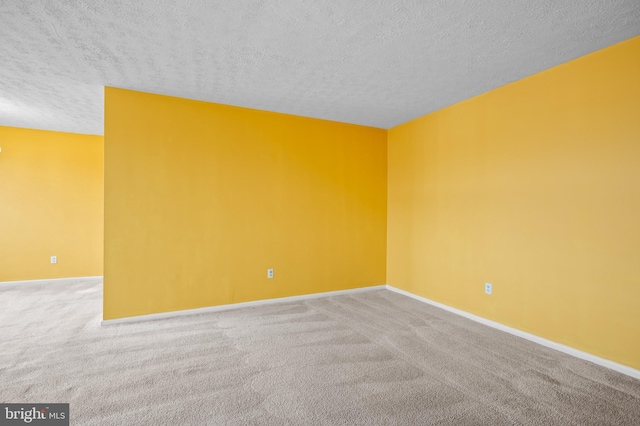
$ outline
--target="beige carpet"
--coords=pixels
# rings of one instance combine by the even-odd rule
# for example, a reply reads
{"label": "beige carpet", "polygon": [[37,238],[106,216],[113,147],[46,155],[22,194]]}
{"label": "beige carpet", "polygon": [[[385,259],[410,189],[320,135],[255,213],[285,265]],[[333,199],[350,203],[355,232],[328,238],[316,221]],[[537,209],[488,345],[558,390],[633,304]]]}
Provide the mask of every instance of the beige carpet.
{"label": "beige carpet", "polygon": [[283,425],[396,425],[437,424],[464,425],[640,425],[640,381],[484,326],[386,290],[192,316],[134,324],[101,327],[101,282],[0,285],[0,402],[70,402],[72,425],[154,425],[158,424]]}

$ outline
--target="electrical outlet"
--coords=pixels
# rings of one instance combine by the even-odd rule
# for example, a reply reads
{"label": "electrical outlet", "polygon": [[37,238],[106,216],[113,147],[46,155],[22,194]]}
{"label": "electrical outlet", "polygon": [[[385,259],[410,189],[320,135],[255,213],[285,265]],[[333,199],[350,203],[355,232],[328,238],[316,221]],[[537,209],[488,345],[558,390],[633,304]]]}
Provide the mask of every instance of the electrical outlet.
{"label": "electrical outlet", "polygon": [[50,261],[51,264],[57,264],[57,256],[51,256]]}
{"label": "electrical outlet", "polygon": [[492,284],[490,283],[485,283],[485,293],[489,295],[493,294],[492,293]]}
{"label": "electrical outlet", "polygon": [[268,275],[267,273],[268,279],[273,279],[274,277],[274,269],[270,268],[269,270],[268,268]]}

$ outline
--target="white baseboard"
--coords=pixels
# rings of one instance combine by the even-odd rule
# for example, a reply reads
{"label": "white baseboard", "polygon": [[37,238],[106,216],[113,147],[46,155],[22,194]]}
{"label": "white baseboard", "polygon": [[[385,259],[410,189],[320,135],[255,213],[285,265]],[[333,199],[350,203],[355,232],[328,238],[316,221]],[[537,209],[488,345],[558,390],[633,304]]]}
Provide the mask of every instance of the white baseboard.
{"label": "white baseboard", "polygon": [[511,334],[559,351],[621,373],[640,380],[640,370],[635,369],[579,350],[571,347],[548,340],[527,332],[522,331],[475,315],[423,297],[408,292],[386,284],[386,289],[456,314],[477,322]]}
{"label": "white baseboard", "polygon": [[92,280],[102,280],[104,276],[88,276],[86,277],[74,277],[64,278],[46,279],[30,280],[12,281],[8,281],[0,282],[0,286],[9,285],[39,284],[55,282],[56,283],[67,282],[71,283],[71,282]]}
{"label": "white baseboard", "polygon": [[129,317],[120,318],[109,320],[103,320],[100,325],[105,326],[118,324],[138,322],[170,318],[180,316],[217,312],[225,311],[239,308],[260,306],[287,302],[291,302],[342,295],[366,292],[375,290],[386,289],[385,285],[366,287],[344,290],[326,292],[261,300],[223,305],[192,309],[159,313]]}

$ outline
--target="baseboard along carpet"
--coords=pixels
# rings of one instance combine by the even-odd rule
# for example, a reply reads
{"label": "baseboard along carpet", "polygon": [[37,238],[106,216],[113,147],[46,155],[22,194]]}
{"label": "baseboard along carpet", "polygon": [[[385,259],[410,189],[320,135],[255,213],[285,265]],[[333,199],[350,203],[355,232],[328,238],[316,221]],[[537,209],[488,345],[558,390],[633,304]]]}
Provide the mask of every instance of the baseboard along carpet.
{"label": "baseboard along carpet", "polygon": [[0,402],[70,402],[71,425],[171,424],[176,425],[543,425],[640,425],[640,381],[486,326],[384,289],[361,293],[237,309],[228,311],[101,327],[102,283],[98,279],[0,286]]}

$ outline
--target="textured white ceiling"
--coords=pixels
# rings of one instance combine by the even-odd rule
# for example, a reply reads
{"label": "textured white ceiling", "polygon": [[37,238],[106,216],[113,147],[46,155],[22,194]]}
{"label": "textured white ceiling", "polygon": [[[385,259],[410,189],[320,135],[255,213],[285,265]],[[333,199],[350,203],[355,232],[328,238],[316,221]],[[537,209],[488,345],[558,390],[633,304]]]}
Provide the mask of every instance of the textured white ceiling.
{"label": "textured white ceiling", "polygon": [[103,89],[104,85],[366,125],[387,128],[615,43],[640,34],[640,0],[324,0],[312,1],[290,0],[0,0],[0,125],[26,127],[95,134],[103,134]]}

